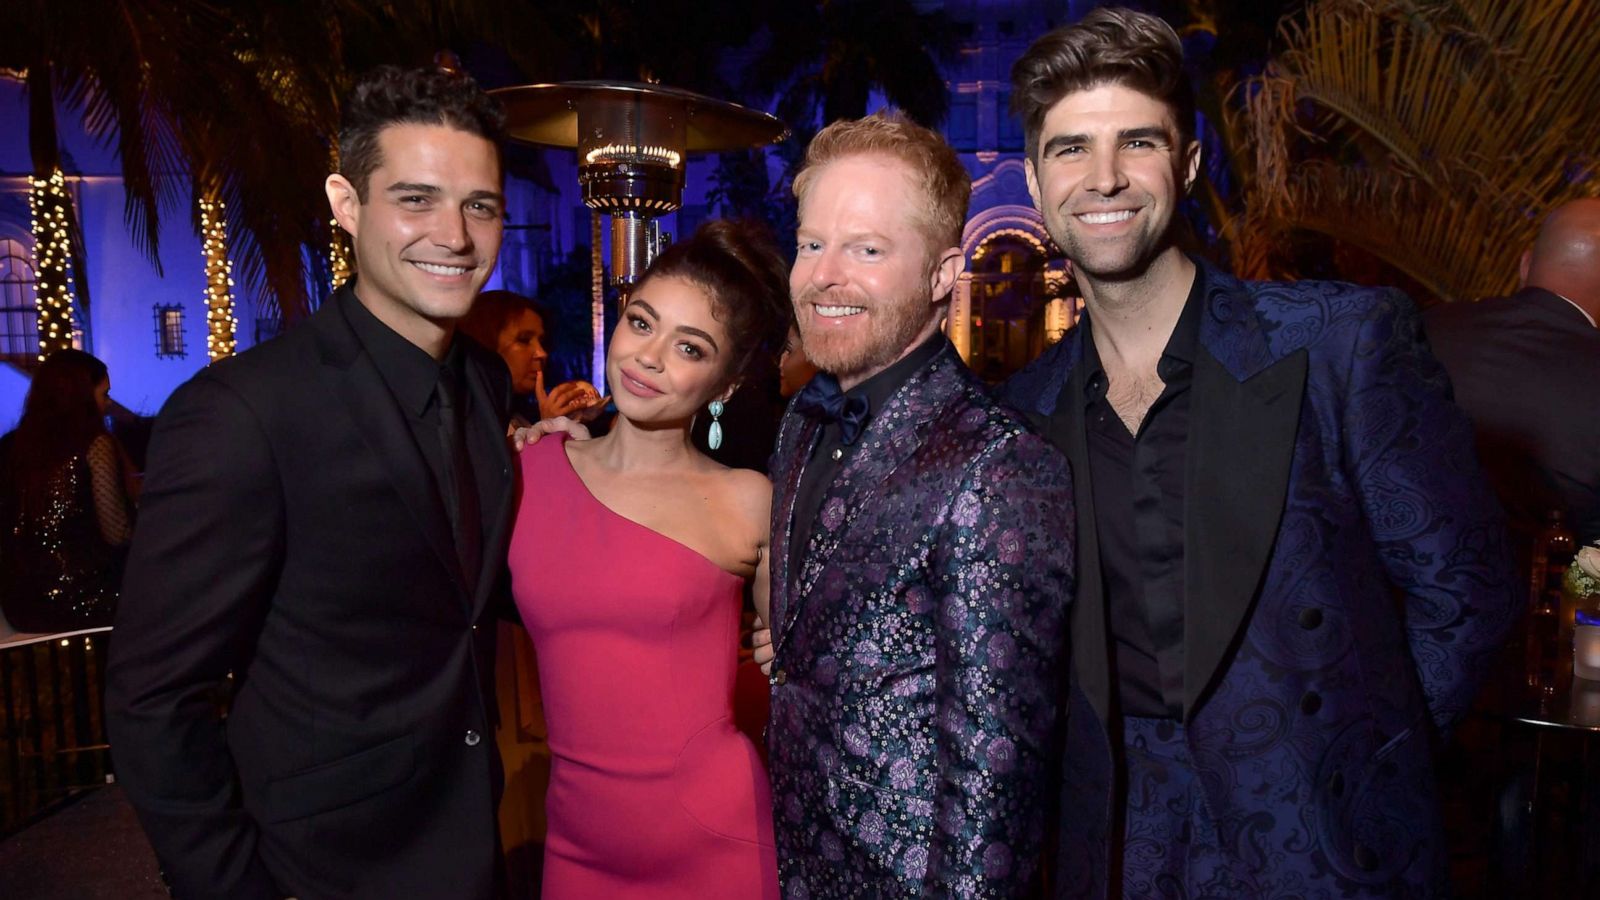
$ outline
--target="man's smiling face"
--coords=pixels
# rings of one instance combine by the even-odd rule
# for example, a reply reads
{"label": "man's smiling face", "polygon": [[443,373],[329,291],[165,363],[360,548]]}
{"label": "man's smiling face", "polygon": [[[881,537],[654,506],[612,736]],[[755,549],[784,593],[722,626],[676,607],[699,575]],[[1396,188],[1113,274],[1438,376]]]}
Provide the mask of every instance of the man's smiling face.
{"label": "man's smiling face", "polygon": [[337,175],[330,179],[330,196],[338,222],[353,236],[358,298],[381,320],[409,339],[443,327],[464,316],[494,267],[503,232],[503,202],[499,158],[495,146],[486,138],[443,125],[401,124],[388,126],[378,136],[382,162],[370,174],[364,203],[351,190],[335,190]]}
{"label": "man's smiling face", "polygon": [[1025,162],[1029,189],[1051,235],[1079,272],[1091,278],[1120,279],[1136,277],[1170,245],[1168,232],[1181,197],[1199,170],[1198,143],[1183,145],[1170,107],[1153,97],[1119,84],[1103,84],[1066,94],[1045,115],[1040,133],[1038,158]]}

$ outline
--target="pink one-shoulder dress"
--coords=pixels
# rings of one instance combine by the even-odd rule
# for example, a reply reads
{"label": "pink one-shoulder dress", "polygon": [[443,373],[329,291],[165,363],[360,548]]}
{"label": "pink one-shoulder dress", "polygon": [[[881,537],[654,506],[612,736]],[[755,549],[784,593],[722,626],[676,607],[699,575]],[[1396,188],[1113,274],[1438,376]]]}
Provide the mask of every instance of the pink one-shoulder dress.
{"label": "pink one-shoulder dress", "polygon": [[731,722],[743,580],[686,546],[621,516],[597,501],[578,476],[565,453],[565,436],[552,436],[521,453],[521,495],[509,553],[514,597],[536,648],[552,764],[546,807],[548,824],[542,890],[543,900],[618,898],[753,900],[778,897],[769,782],[756,748]]}

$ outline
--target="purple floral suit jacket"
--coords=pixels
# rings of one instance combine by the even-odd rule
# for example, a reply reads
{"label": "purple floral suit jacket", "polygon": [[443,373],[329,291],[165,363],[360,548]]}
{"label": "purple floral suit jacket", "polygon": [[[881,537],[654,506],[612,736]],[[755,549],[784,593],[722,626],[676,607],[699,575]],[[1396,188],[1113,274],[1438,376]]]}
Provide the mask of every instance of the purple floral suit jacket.
{"label": "purple floral suit jacket", "polygon": [[[1073,509],[1070,471],[1063,457],[1012,413],[998,406],[948,345],[896,393],[863,432],[859,448],[828,489],[805,551],[792,560],[780,550],[772,565],[775,660],[768,737],[781,882],[787,898],[989,897],[1018,895],[1035,882],[1065,650],[1065,616],[1073,590]],[[788,547],[797,488],[819,425],[791,411],[783,421],[774,458],[773,547]]]}
{"label": "purple floral suit jacket", "polygon": [[[1445,856],[1430,759],[1435,737],[1465,713],[1481,676],[1521,608],[1502,515],[1475,459],[1470,423],[1449,400],[1447,378],[1422,341],[1415,306],[1399,292],[1328,282],[1244,283],[1197,260],[1205,268],[1206,290],[1194,379],[1185,483],[1185,735],[1226,858],[1190,867],[1190,882],[1164,885],[1167,897],[1335,898],[1430,897],[1443,892]],[[1106,615],[1090,487],[1079,481],[1079,593],[1070,620],[1074,667],[1069,694],[1057,884],[1057,897],[1118,897],[1117,872],[1131,884],[1150,879],[1140,868],[1161,851],[1128,833],[1126,854],[1109,859],[1121,826],[1120,732],[1106,646]],[[1008,382],[1003,396],[1019,408],[1041,417],[1083,396],[1081,331],[1071,334]],[[1084,435],[1063,416],[1049,419],[1045,433],[1075,460],[1087,453]]]}

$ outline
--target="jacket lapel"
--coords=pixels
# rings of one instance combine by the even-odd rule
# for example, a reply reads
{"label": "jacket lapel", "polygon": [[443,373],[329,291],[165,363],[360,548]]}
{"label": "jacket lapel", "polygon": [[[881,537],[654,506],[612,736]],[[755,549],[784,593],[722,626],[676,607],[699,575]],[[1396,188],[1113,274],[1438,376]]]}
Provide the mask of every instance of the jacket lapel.
{"label": "jacket lapel", "polygon": [[[960,361],[952,346],[946,346],[921,370],[911,376],[867,426],[859,438],[861,444],[827,488],[807,545],[799,554],[794,566],[784,567],[794,586],[775,643],[775,650],[780,650],[829,560],[854,523],[875,506],[870,501],[895,469],[923,443],[932,421],[961,386]],[[829,516],[829,506],[842,509],[842,514]],[[797,489],[799,475],[794,475],[794,484]],[[793,504],[791,490],[790,516]]]}
{"label": "jacket lapel", "polygon": [[506,427],[500,413],[505,405],[504,398],[496,396],[482,367],[469,359],[467,380],[473,403],[472,415],[468,428],[467,441],[479,494],[482,517],[483,557],[476,582],[478,589],[473,600],[473,616],[477,617],[493,591],[499,568],[505,561],[504,546],[509,519],[507,507],[511,497],[511,457],[505,436]]}
{"label": "jacket lapel", "polygon": [[1195,367],[1185,477],[1184,543],[1185,547],[1184,673],[1185,719],[1191,718],[1234,646],[1253,607],[1277,535],[1287,493],[1307,373],[1307,354],[1302,350],[1274,360],[1249,294],[1237,280],[1208,268],[1207,302]]}
{"label": "jacket lapel", "polygon": [[399,405],[369,355],[365,352],[339,307],[342,302],[358,302],[346,287],[312,320],[319,325],[319,342],[325,363],[336,371],[330,373],[353,422],[373,455],[385,469],[417,526],[444,566],[460,580],[460,569],[446,511],[430,470]]}

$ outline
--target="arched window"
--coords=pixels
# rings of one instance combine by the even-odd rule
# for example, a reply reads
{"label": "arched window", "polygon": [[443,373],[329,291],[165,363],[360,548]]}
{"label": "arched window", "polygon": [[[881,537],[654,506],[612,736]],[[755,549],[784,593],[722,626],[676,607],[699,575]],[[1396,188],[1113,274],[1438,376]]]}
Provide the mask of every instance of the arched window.
{"label": "arched window", "polygon": [[37,334],[36,277],[28,248],[18,240],[0,237],[0,360],[30,367],[36,364],[39,347]]}

